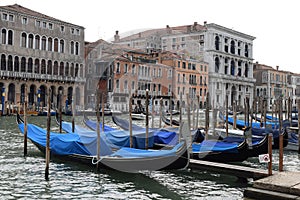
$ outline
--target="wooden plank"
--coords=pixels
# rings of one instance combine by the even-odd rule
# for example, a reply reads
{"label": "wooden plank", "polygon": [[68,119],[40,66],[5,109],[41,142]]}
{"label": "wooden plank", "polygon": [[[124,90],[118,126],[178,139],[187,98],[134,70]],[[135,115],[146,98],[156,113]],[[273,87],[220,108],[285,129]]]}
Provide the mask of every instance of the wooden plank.
{"label": "wooden plank", "polygon": [[267,177],[268,175],[267,170],[258,169],[244,166],[234,165],[230,164],[220,163],[205,161],[200,160],[190,159],[189,167],[193,169],[200,169],[209,171],[213,171],[218,173],[232,175],[241,178],[251,178],[255,179],[255,180],[260,178]]}

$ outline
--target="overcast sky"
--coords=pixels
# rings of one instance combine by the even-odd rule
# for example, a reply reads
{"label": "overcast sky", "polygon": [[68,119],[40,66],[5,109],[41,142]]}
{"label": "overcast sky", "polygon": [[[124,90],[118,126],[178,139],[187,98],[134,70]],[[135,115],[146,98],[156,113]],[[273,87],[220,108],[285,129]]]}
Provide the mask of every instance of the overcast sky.
{"label": "overcast sky", "polygon": [[254,57],[254,61],[274,67],[279,66],[279,69],[293,72],[300,73],[300,64],[298,60],[300,56],[300,28],[300,13],[298,0],[253,0],[249,1],[237,0],[186,0],[182,1],[176,0],[152,0],[148,1],[138,0],[87,0],[83,1],[65,0],[1,0],[0,5],[11,5],[16,3],[23,6],[50,16],[61,20],[85,27],[85,40],[90,42],[95,41],[101,38],[107,40],[113,37],[117,29],[121,35],[132,30],[150,28],[162,28],[167,25],[172,26],[190,25],[196,22],[203,25],[204,20],[210,23],[215,23],[255,37],[253,51]]}

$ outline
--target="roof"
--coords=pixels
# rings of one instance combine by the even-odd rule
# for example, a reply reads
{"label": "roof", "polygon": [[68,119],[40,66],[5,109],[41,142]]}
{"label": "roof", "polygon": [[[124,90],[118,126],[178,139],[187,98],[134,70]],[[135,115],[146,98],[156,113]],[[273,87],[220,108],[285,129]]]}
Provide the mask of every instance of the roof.
{"label": "roof", "polygon": [[198,32],[204,30],[206,30],[206,27],[196,23],[196,22],[192,25],[185,25],[181,26],[169,27],[168,24],[165,28],[153,29],[148,30],[137,33],[120,39],[118,42],[121,42],[130,40],[134,40],[140,38],[145,38],[150,36],[157,35],[161,36],[163,35],[185,33]]}
{"label": "roof", "polygon": [[54,21],[62,23],[66,23],[73,26],[77,26],[82,28],[84,27],[80,26],[63,21],[46,15],[32,10],[24,7],[20,5],[16,4],[12,5],[4,6],[0,6],[0,11],[1,9],[5,10],[18,13],[35,17],[40,18],[51,21]]}

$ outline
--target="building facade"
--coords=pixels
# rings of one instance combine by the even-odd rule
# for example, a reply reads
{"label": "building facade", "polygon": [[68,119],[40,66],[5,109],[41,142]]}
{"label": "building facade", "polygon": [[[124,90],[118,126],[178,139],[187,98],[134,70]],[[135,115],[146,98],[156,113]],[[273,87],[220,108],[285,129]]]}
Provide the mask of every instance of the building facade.
{"label": "building facade", "polygon": [[266,65],[260,64],[256,62],[254,65],[254,76],[256,80],[255,91],[255,97],[265,99],[267,102],[267,109],[272,112],[272,107],[277,99],[282,98],[283,102],[283,108],[286,108],[287,101],[290,97],[293,103],[293,106],[296,106],[296,100],[297,88],[300,88],[297,85],[297,77],[290,72],[279,70],[279,66],[276,67],[276,69]]}
{"label": "building facade", "polygon": [[253,77],[253,43],[254,37],[213,23],[209,24],[205,22],[201,25],[196,22],[190,25],[174,27],[166,26],[166,28],[149,30],[132,35],[121,39],[117,31],[114,43],[126,45],[135,48],[144,49],[149,52],[156,50],[170,51],[189,56],[193,59],[208,63],[209,81],[208,83],[210,96],[211,96],[210,105],[216,107],[223,106],[227,95],[231,106],[235,100],[240,105],[242,105],[247,95],[252,101],[255,80]]}
{"label": "building facade", "polygon": [[[51,102],[53,107],[56,107],[59,101],[58,94],[62,94],[62,99],[63,105],[69,106],[73,99],[77,107],[84,105],[85,64],[84,59],[84,28],[80,26],[65,22],[45,15],[16,4],[14,5],[0,7],[0,25],[1,29],[0,52],[1,56],[0,81],[0,88],[2,88],[2,104],[5,108],[5,104],[15,104],[26,101],[33,107],[42,107],[47,105],[47,95],[49,95],[49,88],[52,88]],[[25,88],[27,88],[27,92],[25,95]]]}

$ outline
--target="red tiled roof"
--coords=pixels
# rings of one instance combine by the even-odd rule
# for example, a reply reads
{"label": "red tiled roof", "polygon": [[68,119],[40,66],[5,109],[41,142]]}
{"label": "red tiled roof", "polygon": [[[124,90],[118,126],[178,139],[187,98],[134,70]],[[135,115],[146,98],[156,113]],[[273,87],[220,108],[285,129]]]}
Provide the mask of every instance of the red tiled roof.
{"label": "red tiled roof", "polygon": [[35,17],[44,19],[54,21],[65,23],[76,26],[79,26],[77,25],[66,22],[57,19],[46,15],[32,10],[24,7],[20,5],[16,4],[13,5],[4,6],[0,6],[0,9],[8,10],[8,11],[20,13],[28,15]]}

